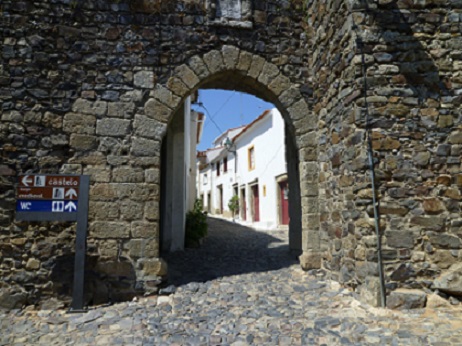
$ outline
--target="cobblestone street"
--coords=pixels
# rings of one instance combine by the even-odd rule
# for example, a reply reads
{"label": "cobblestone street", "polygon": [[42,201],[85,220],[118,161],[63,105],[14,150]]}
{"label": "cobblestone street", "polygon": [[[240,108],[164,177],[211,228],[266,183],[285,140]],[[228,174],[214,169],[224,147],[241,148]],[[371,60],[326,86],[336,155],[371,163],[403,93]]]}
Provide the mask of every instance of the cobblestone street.
{"label": "cobblestone street", "polygon": [[67,314],[65,310],[52,311],[25,309],[0,314],[0,345],[462,345],[462,312],[460,307],[432,308],[407,311],[394,311],[370,307],[357,301],[354,292],[343,289],[337,284],[329,281],[318,271],[302,272],[294,255],[289,255],[287,231],[257,231],[218,219],[209,219],[209,235],[200,249],[191,249],[168,256],[171,286],[163,289],[164,295],[141,298],[137,301],[116,304],[103,307],[92,307],[87,314]]}

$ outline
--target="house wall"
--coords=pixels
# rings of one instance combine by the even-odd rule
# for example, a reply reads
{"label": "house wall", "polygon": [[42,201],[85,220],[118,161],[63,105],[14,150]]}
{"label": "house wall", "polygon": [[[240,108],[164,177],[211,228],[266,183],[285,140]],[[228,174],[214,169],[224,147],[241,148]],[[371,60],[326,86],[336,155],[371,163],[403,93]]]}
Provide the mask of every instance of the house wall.
{"label": "house wall", "polygon": [[[232,216],[227,204],[234,194],[234,187],[236,183],[239,189],[246,188],[246,209],[247,222],[258,228],[274,228],[278,226],[278,190],[276,177],[286,173],[284,134],[284,121],[277,109],[273,109],[270,113],[253,125],[237,138],[235,143],[236,155],[232,152],[226,152],[225,148],[220,158],[220,173],[218,177],[214,169],[213,193],[215,206],[214,210],[218,210],[219,202],[219,197],[217,193],[218,186],[223,186],[224,217]],[[253,200],[250,186],[258,182],[260,221],[255,223],[252,218]],[[255,155],[255,169],[249,171],[249,163],[248,150],[253,146]],[[228,171],[224,172],[223,159],[226,155],[228,159]],[[240,215],[241,220],[244,215]]]}

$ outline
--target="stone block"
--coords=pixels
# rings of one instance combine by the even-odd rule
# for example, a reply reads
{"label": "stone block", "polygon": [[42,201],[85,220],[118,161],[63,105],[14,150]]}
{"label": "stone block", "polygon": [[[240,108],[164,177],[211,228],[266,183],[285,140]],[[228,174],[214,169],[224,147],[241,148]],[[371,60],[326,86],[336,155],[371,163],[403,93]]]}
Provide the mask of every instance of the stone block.
{"label": "stone block", "polygon": [[152,168],[154,169],[149,169],[145,170],[145,182],[148,183],[152,183],[159,184],[160,182],[160,170],[157,168]]}
{"label": "stone block", "polygon": [[29,270],[38,270],[40,268],[41,264],[41,262],[37,259],[33,258],[29,258],[26,264],[26,269]]}
{"label": "stone block", "polygon": [[155,222],[134,221],[131,225],[131,234],[133,238],[155,238],[157,239],[159,235],[158,228],[158,224],[159,223]]}
{"label": "stone block", "polygon": [[386,231],[385,233],[387,245],[390,247],[395,248],[405,248],[412,249],[414,246],[415,237],[413,232],[409,231]]}
{"label": "stone block", "polygon": [[154,275],[162,276],[166,276],[168,271],[168,266],[166,262],[164,260],[160,259],[142,259],[138,260],[137,265],[143,273],[143,275],[150,276],[156,276]]}
{"label": "stone block", "polygon": [[114,238],[112,239],[129,238],[130,236],[130,224],[126,222],[99,221],[95,221],[90,223],[89,232],[90,237],[98,239],[107,239]]}
{"label": "stone block", "polygon": [[321,267],[322,258],[320,253],[316,252],[304,251],[302,255],[299,258],[300,264],[303,270],[320,269]]}
{"label": "stone block", "polygon": [[252,61],[248,71],[247,74],[250,77],[256,79],[258,78],[262,70],[265,63],[265,59],[262,58],[262,57],[254,55],[252,58]]}
{"label": "stone block", "polygon": [[267,86],[278,76],[280,72],[277,66],[271,63],[267,62],[265,62],[263,66],[262,70],[258,78],[258,81],[264,85]]}
{"label": "stone block", "polygon": [[152,71],[139,71],[134,74],[134,80],[133,80],[135,87],[138,87],[148,89],[152,89],[154,86],[154,72]]}
{"label": "stone block", "polygon": [[202,79],[205,79],[210,73],[206,65],[202,59],[198,56],[193,56],[188,60],[188,64],[198,77]]}
{"label": "stone block", "polygon": [[129,251],[128,252],[129,256],[134,259],[145,257],[144,252],[144,244],[146,240],[144,239],[130,239],[124,246],[124,248]]}
{"label": "stone block", "polygon": [[424,308],[426,303],[427,299],[426,293],[422,291],[413,289],[398,289],[392,292],[391,292],[387,299],[387,307],[391,309],[400,309],[398,310],[411,309]]}
{"label": "stone block", "polygon": [[448,139],[448,142],[452,144],[462,144],[462,131],[458,130],[451,133]]}
{"label": "stone block", "polygon": [[145,201],[154,199],[159,197],[160,195],[160,186],[157,184],[134,184],[133,188],[131,190],[130,196],[129,196],[131,200],[136,201]]}
{"label": "stone block", "polygon": [[125,118],[131,118],[133,115],[136,109],[135,104],[132,102],[112,102],[108,104],[108,116],[114,117]]}
{"label": "stone block", "polygon": [[144,207],[143,203],[136,202],[129,200],[125,200],[121,202],[120,203],[120,211],[121,219],[124,220],[133,220],[142,219],[143,213],[143,207]]}
{"label": "stone block", "polygon": [[396,281],[404,282],[404,281],[408,280],[416,275],[416,273],[412,265],[413,264],[406,263],[402,263],[395,269],[394,269],[390,276],[391,280]]}
{"label": "stone block", "polygon": [[72,107],[72,111],[78,113],[92,115],[99,117],[102,117],[107,114],[107,102],[103,101],[92,101],[84,99],[80,98],[82,99],[77,99],[74,103]]}
{"label": "stone block", "polygon": [[24,117],[23,116],[19,111],[6,111],[8,112],[4,112],[1,116],[1,121],[6,122],[13,122],[20,123],[22,122]]}
{"label": "stone block", "polygon": [[207,67],[211,74],[217,73],[218,72],[222,70],[222,66],[224,65],[223,58],[221,52],[216,50],[213,50],[205,54],[203,59]]}
{"label": "stone block", "polygon": [[290,79],[283,75],[284,74],[279,74],[270,82],[268,86],[269,90],[271,90],[275,96],[280,96],[283,91],[288,89],[289,88],[291,84]]}
{"label": "stone block", "polygon": [[122,183],[139,183],[144,181],[144,171],[140,168],[128,166],[123,166],[119,167],[115,167],[113,170],[112,175],[112,180],[113,182]]}
{"label": "stone block", "polygon": [[125,260],[117,260],[113,261],[100,261],[96,264],[95,269],[96,272],[106,274],[104,275],[135,279],[135,270],[133,266],[129,261]]}
{"label": "stone block", "polygon": [[237,69],[241,71],[247,72],[252,62],[252,54],[246,51],[241,51],[239,57],[239,59],[237,65]]}
{"label": "stone block", "polygon": [[147,138],[159,140],[162,140],[165,135],[167,130],[167,126],[166,124],[155,119],[153,119],[143,115],[135,115],[135,120],[133,125],[136,135]]}
{"label": "stone block", "polygon": [[222,54],[223,58],[226,68],[230,70],[234,70],[236,67],[239,61],[240,50],[237,48],[233,46],[228,45],[224,45],[222,48]]}
{"label": "stone block", "polygon": [[113,221],[119,219],[119,206],[118,202],[100,201],[96,201],[90,200],[89,205],[89,218],[93,220],[103,221]]}
{"label": "stone block", "polygon": [[433,293],[427,296],[426,308],[429,309],[452,309],[452,306],[450,302],[437,294],[438,293]]}
{"label": "stone block", "polygon": [[179,77],[186,86],[190,89],[192,89],[197,86],[197,85],[200,81],[197,75],[186,65],[181,65],[175,69],[175,75]]}
{"label": "stone block", "polygon": [[451,249],[461,249],[462,247],[462,243],[461,239],[457,236],[452,235],[448,234],[444,234],[431,232],[428,232],[427,234],[432,245],[436,247],[436,248]]}
{"label": "stone block", "polygon": [[92,115],[87,115],[75,113],[67,113],[64,117],[63,128],[64,132],[72,133],[85,134],[90,135],[95,134],[96,126],[96,117]]}
{"label": "stone block", "polygon": [[381,298],[380,281],[378,277],[372,276],[367,276],[364,283],[360,286],[360,300],[365,303],[375,307],[381,306]]}
{"label": "stone block", "polygon": [[50,112],[46,112],[43,117],[42,120],[42,124],[45,126],[53,128],[58,129],[62,128],[63,122],[63,116],[58,114],[55,114]]}
{"label": "stone block", "polygon": [[90,150],[95,149],[98,145],[98,138],[95,136],[80,134],[71,134],[70,139],[70,147],[73,148],[77,150]]}
{"label": "stone block", "polygon": [[117,240],[115,240],[105,239],[104,241],[100,241],[97,246],[99,253],[102,257],[114,257],[118,256],[119,252],[119,245]]}
{"label": "stone block", "polygon": [[157,100],[152,98],[147,101],[144,108],[145,115],[149,117],[157,120],[164,123],[167,123],[170,118],[172,114],[172,110],[164,104]]}
{"label": "stone block", "polygon": [[293,121],[299,120],[302,119],[307,119],[305,118],[311,119],[310,124],[311,124],[313,130],[317,127],[317,119],[316,115],[309,111],[308,107],[306,103],[303,99],[301,99],[292,104],[292,106],[287,109],[292,120]]}
{"label": "stone block", "polygon": [[114,201],[117,197],[117,196],[115,188],[114,187],[118,184],[95,184],[90,187],[90,191],[89,195],[91,200]]}
{"label": "stone block", "polygon": [[445,223],[446,219],[444,217],[426,216],[413,216],[410,221],[411,225],[413,225],[421,227],[424,229],[437,231],[441,232],[444,231],[445,227]]}
{"label": "stone block", "polygon": [[181,100],[181,98],[172,93],[173,92],[166,87],[160,84],[157,84],[154,89],[150,92],[150,96],[157,100],[163,104],[166,105],[171,108],[174,109],[180,104]]}
{"label": "stone block", "polygon": [[159,255],[159,243],[158,239],[157,239],[149,238],[151,239],[146,239],[144,245],[145,245],[144,252],[144,256],[149,258],[158,257]]}
{"label": "stone block", "polygon": [[92,182],[105,183],[109,182],[111,177],[111,170],[109,166],[103,165],[105,166],[88,166],[84,168],[84,174],[92,176],[90,178]]}
{"label": "stone block", "polygon": [[157,201],[149,201],[145,203],[145,207],[144,214],[145,218],[150,221],[155,221],[159,219],[159,202]]}
{"label": "stone block", "polygon": [[294,87],[291,87],[280,94],[279,99],[280,103],[281,102],[284,107],[289,108],[296,102],[303,98],[298,88]]}
{"label": "stone block", "polygon": [[446,210],[441,200],[437,198],[432,197],[430,198],[426,198],[424,199],[422,204],[423,208],[427,214],[437,214],[441,213]]}
{"label": "stone block", "polygon": [[22,308],[26,304],[28,295],[22,288],[16,287],[2,287],[0,290],[0,307],[9,310]]}
{"label": "stone block", "polygon": [[462,296],[462,263],[459,262],[451,266],[448,270],[444,271],[441,275],[434,280],[432,288],[437,289],[443,292],[451,295]]}
{"label": "stone block", "polygon": [[160,148],[161,146],[159,141],[151,140],[143,138],[135,138],[132,140],[131,153],[132,155],[137,156],[160,156]]}
{"label": "stone block", "polygon": [[99,135],[103,136],[124,137],[130,133],[130,124],[131,124],[130,120],[118,119],[110,118],[106,118],[97,121],[96,132]]}
{"label": "stone block", "polygon": [[428,255],[429,259],[439,267],[439,268],[443,269],[447,269],[458,261],[458,258],[452,254],[453,250],[435,250],[434,252]]}

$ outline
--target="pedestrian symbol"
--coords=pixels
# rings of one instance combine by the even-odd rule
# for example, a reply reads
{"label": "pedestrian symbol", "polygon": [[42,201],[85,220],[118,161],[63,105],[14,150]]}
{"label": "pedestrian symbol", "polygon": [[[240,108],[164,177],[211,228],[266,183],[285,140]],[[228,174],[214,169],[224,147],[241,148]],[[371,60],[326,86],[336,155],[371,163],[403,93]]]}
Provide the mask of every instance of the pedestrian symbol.
{"label": "pedestrian symbol", "polygon": [[45,185],[46,179],[45,181],[45,176],[35,176],[35,181],[34,186],[39,187],[44,187]]}

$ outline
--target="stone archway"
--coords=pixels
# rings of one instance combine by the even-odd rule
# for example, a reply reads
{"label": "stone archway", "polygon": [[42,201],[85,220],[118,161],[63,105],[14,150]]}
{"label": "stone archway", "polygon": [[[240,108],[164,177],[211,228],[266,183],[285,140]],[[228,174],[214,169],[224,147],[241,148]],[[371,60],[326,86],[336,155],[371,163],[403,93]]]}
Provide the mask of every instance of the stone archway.
{"label": "stone archway", "polygon": [[224,45],[221,50],[213,50],[201,56],[197,54],[175,69],[172,75],[164,85],[156,85],[144,107],[145,114],[152,117],[167,126],[175,114],[181,107],[185,98],[200,88],[215,88],[232,89],[249,92],[276,105],[285,120],[287,126],[286,143],[290,148],[288,159],[289,170],[293,172],[292,179],[296,176],[294,183],[300,189],[293,189],[293,194],[298,195],[300,199],[300,207],[295,217],[290,217],[300,224],[298,236],[294,230],[291,235],[292,242],[299,242],[303,253],[300,257],[302,267],[306,269],[321,267],[319,228],[318,199],[318,173],[316,133],[317,119],[309,109],[298,88],[281,72],[277,66],[261,57],[235,47]]}

